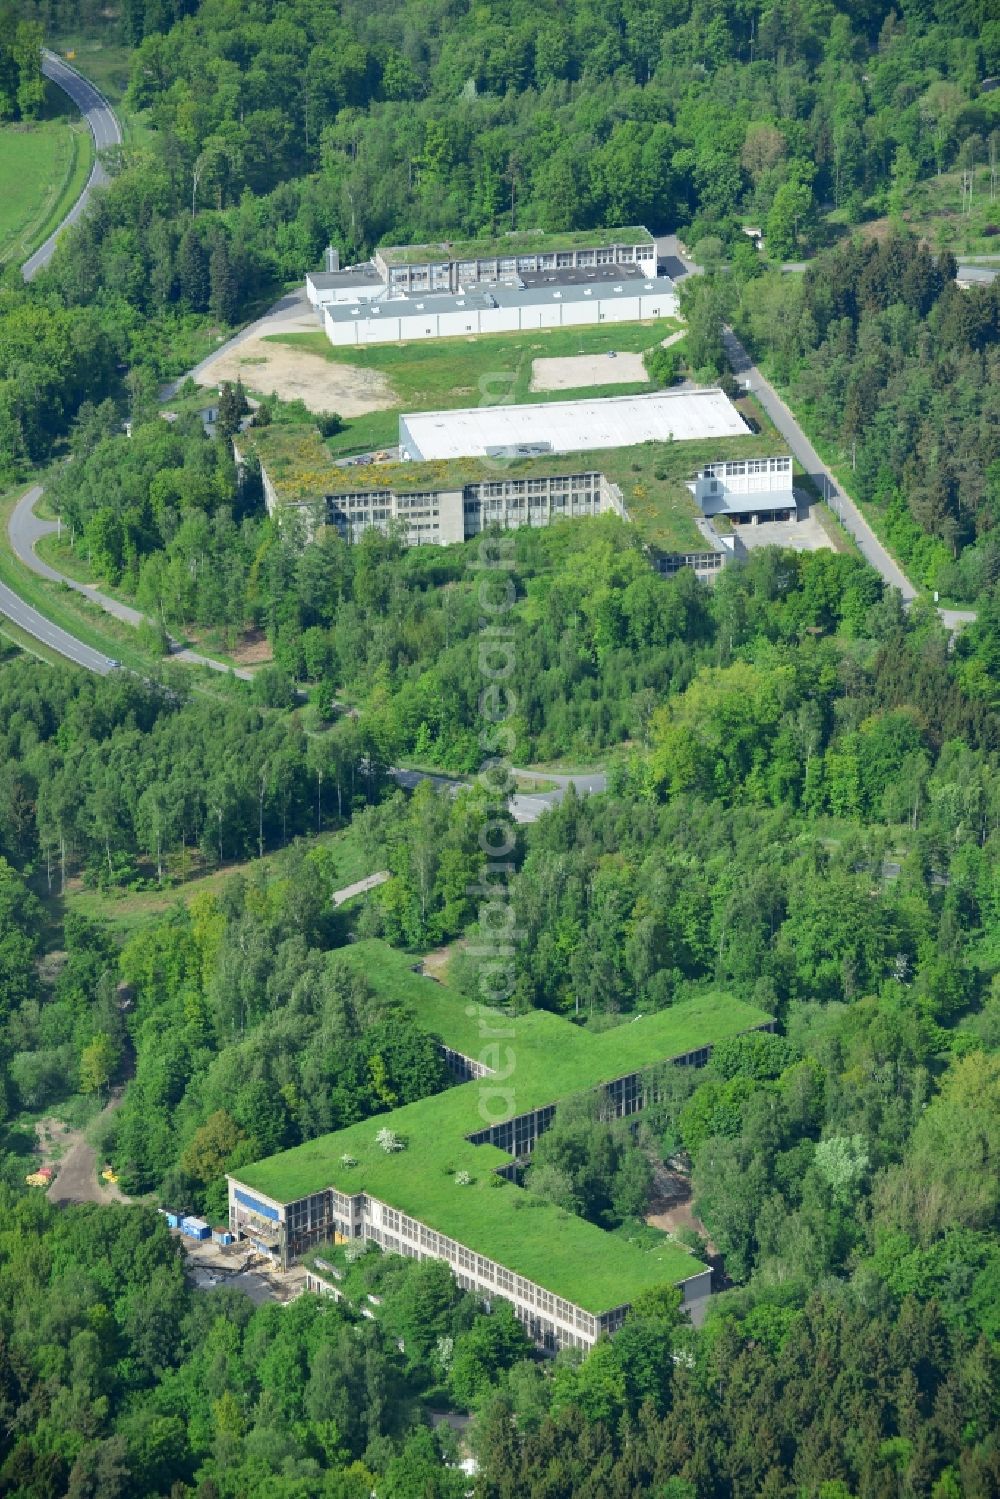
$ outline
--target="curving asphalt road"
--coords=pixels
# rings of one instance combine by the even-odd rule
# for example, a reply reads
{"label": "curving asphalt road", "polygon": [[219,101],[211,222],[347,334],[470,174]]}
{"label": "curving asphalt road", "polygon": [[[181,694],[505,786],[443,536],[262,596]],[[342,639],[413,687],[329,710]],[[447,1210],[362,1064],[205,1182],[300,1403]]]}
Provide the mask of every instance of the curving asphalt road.
{"label": "curving asphalt road", "polygon": [[723,338],[728,359],[735,375],[742,377],[788,444],[794,456],[827,498],[828,503],[854,538],[863,556],[891,586],[898,589],[907,604],[917,596],[916,589],[880,542],[854,503],[838,486],[832,474],[816,452],[790,410],[753,362],[744,346],[730,329],[724,329]]}
{"label": "curving asphalt road", "polygon": [[72,662],[96,674],[105,675],[116,669],[115,663],[112,659],[85,645],[74,637],[50,622],[47,618],[27,604],[8,587],[0,584],[0,612],[34,638],[57,652]]}
{"label": "curving asphalt road", "polygon": [[93,189],[106,183],[108,178],[100,160],[100,151],[123,143],[120,123],[109,103],[94,85],[52,52],[43,49],[42,68],[44,75],[58,86],[77,105],[87,122],[94,140],[97,154],[89,179],[80,196],[63,220],[44,243],[22,266],[22,276],[28,282],[49,263],[60,235],[67,226],[77,221],[84,211]]}
{"label": "curving asphalt road", "polygon": [[[8,533],[13,551],[21,562],[40,577],[67,587],[96,603],[107,613],[136,629],[146,617],[139,611],[101,592],[91,585],[83,584],[60,573],[37,556],[35,547],[39,539],[57,530],[57,522],[39,520],[33,509],[43,492],[41,486],[35,485],[25,492],[15,507],[8,524]],[[76,664],[103,675],[117,668],[117,662],[88,647],[51,623],[7,588],[0,588],[0,611],[33,636],[51,646]],[[252,680],[253,673],[243,668],[232,668],[227,664],[188,649],[171,640],[171,658],[225,673],[231,670],[241,679]]]}
{"label": "curving asphalt road", "polygon": [[[0,612],[26,632],[72,662],[98,675],[106,675],[117,668],[118,663],[112,658],[88,646],[53,623],[22,599],[10,588],[0,584]],[[40,486],[35,486],[18,502],[8,527],[15,553],[24,560],[30,556],[28,564],[41,575],[62,581],[56,573],[34,556],[34,543],[53,525],[38,520],[33,514],[33,505],[42,492]]]}

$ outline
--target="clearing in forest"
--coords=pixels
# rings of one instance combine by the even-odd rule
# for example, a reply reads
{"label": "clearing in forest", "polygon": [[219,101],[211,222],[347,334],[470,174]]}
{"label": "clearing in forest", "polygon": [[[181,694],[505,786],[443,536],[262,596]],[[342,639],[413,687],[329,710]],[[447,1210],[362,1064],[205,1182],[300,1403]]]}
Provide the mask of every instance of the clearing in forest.
{"label": "clearing in forest", "polygon": [[[958,257],[996,256],[1000,251],[1000,199],[991,183],[991,168],[981,160],[972,171],[970,203],[963,195],[963,171],[957,168],[916,182],[908,189],[906,206],[901,215],[904,225],[929,244],[933,252],[950,251]],[[825,221],[839,231],[861,234],[862,238],[884,240],[892,230],[892,219],[888,216],[868,218],[858,225],[851,224],[845,208],[828,213]]]}

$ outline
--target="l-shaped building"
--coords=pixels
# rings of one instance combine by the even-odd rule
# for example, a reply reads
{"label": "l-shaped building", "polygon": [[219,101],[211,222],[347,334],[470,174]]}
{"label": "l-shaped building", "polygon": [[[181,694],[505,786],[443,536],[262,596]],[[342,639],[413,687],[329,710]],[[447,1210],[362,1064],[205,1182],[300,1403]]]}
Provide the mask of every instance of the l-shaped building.
{"label": "l-shaped building", "polygon": [[[406,957],[378,942],[361,942],[346,950],[346,960],[395,997],[438,1042],[454,1082],[444,1091],[247,1166],[229,1177],[229,1230],[283,1267],[320,1245],[367,1243],[416,1259],[438,1258],[450,1263],[458,1283],[487,1301],[505,1297],[537,1346],[551,1352],[566,1346],[585,1348],[620,1326],[638,1293],[662,1285],[680,1286],[685,1306],[695,1309],[711,1292],[711,1271],[671,1239],[651,1251],[611,1235],[516,1185],[518,1174],[565,1099],[586,1094],[598,1101],[603,1118],[631,1118],[656,1099],[662,1070],[673,1065],[701,1066],[721,1038],[773,1028],[773,1018],[732,996],[712,993],[594,1035],[546,1011],[514,1017],[466,1002],[445,986],[414,973]],[[315,1264],[310,1272],[310,1288],[338,1294],[336,1281]]]}

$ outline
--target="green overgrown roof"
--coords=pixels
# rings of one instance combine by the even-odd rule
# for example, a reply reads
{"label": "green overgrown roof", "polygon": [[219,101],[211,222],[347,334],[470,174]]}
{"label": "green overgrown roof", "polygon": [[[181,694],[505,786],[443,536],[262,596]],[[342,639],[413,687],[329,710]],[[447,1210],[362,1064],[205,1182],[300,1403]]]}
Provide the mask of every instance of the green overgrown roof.
{"label": "green overgrown roof", "polygon": [[[536,456],[504,462],[504,479],[526,479],[598,471],[620,487],[627,511],[645,541],[662,553],[704,552],[708,545],[695,525],[696,505],[686,484],[700,467],[711,461],[788,453],[787,444],[775,433],[666,442],[649,442],[633,447]],[[241,438],[258,456],[276,489],[279,502],[290,504],[316,503],[328,496],[344,497],[380,490],[406,492],[454,488],[498,477],[494,461],[474,457],[422,462],[400,462],[347,467],[336,465],[315,428],[310,425],[273,424],[259,429],[249,429]]]}
{"label": "green overgrown roof", "polygon": [[421,264],[467,259],[483,259],[506,255],[549,253],[561,250],[575,250],[601,247],[607,245],[653,243],[652,234],[644,226],[627,226],[555,233],[533,230],[510,232],[503,235],[469,240],[444,241],[412,245],[379,245],[376,252],[387,265]]}
{"label": "green overgrown roof", "polygon": [[329,491],[331,479],[338,471],[316,426],[311,423],[272,423],[266,426],[246,428],[237,439],[237,446],[242,453],[255,455],[266,470],[280,504],[320,502]]}
{"label": "green overgrown roof", "polygon": [[[467,1004],[456,992],[414,972],[407,957],[376,940],[354,944],[344,955],[377,993],[396,1000],[425,1028],[454,1049],[510,1075],[466,1083],[286,1151],[238,1171],[238,1182],[279,1202],[290,1202],[332,1186],[349,1195],[365,1191],[595,1314],[629,1302],[644,1287],[683,1280],[704,1268],[691,1255],[666,1239],[655,1252],[638,1249],[504,1181],[494,1174],[511,1158],[491,1145],[472,1146],[465,1137],[507,1119],[766,1023],[768,1015],[726,994],[708,994],[595,1035],[553,1014],[538,1011],[514,1018]],[[382,1128],[391,1129],[407,1143],[402,1152],[387,1155],[375,1142]],[[454,1173],[465,1170],[473,1181],[459,1186]]]}

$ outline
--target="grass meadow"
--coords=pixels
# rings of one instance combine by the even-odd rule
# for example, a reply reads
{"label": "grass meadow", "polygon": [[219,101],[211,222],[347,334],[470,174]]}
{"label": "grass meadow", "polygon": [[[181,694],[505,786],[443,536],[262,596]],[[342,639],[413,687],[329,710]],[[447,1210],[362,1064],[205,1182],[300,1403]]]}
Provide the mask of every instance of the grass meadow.
{"label": "grass meadow", "polygon": [[90,132],[68,97],[50,83],[47,88],[46,117],[40,121],[9,123],[0,127],[0,229],[0,267],[23,262],[51,233],[79,195],[88,179],[93,161],[93,146]]}

